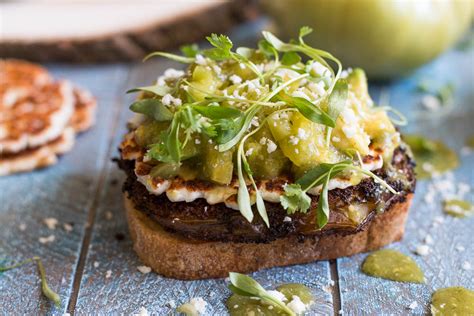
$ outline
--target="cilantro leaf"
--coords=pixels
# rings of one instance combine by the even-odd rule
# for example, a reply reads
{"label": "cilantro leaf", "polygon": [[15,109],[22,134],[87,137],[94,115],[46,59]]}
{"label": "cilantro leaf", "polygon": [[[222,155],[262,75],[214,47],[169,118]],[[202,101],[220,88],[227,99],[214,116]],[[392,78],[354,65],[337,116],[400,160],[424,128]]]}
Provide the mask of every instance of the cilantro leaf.
{"label": "cilantro leaf", "polygon": [[158,121],[169,121],[173,119],[173,114],[167,107],[163,105],[161,101],[157,99],[145,99],[134,102],[130,106],[130,110],[136,113],[140,113],[145,115]]}
{"label": "cilantro leaf", "polygon": [[287,52],[283,54],[283,56],[281,62],[283,65],[290,66],[297,63],[301,61],[301,58],[298,53],[294,52]]}
{"label": "cilantro leaf", "polygon": [[301,187],[299,184],[290,184],[285,186],[284,191],[285,189],[285,194],[280,197],[280,201],[282,206],[287,210],[288,214],[292,214],[298,211],[305,213],[308,211],[311,205],[311,199]]}
{"label": "cilantro leaf", "polygon": [[204,54],[208,57],[215,60],[223,60],[231,57],[231,51],[233,44],[231,40],[227,36],[223,35],[218,35],[214,33],[209,37],[205,37],[214,48],[204,51]]}
{"label": "cilantro leaf", "polygon": [[307,26],[304,26],[300,28],[299,33],[299,39],[302,44],[303,42],[303,37],[304,37],[309,34],[313,32],[313,30],[312,28]]}
{"label": "cilantro leaf", "polygon": [[180,47],[180,51],[182,52],[184,56],[194,58],[199,52],[199,48],[197,44],[193,44],[189,45],[185,45]]}

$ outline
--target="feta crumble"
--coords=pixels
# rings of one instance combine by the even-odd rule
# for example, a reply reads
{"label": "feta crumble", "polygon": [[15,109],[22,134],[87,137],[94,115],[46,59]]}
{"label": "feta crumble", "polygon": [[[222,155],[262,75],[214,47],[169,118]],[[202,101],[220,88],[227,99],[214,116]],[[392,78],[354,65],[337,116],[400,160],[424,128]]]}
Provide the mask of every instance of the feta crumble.
{"label": "feta crumble", "polygon": [[139,313],[134,314],[134,316],[148,316],[149,314],[146,308],[144,307],[140,307],[140,308],[138,312]]}
{"label": "feta crumble", "polygon": [[301,314],[306,311],[307,307],[301,300],[299,296],[293,295],[292,299],[287,305],[287,307],[297,314]]}
{"label": "feta crumble", "polygon": [[106,273],[105,278],[107,278],[107,279],[111,277],[112,275],[112,271],[111,270],[107,270]]}
{"label": "feta crumble", "polygon": [[147,274],[151,272],[152,269],[150,267],[146,266],[139,266],[138,265],[137,270],[143,274]]}
{"label": "feta crumble", "polygon": [[55,229],[57,224],[58,224],[58,220],[55,218],[46,218],[44,219],[43,220],[44,224],[48,227],[48,229],[54,230]]}
{"label": "feta crumble", "polygon": [[427,245],[420,245],[416,247],[415,253],[421,256],[425,256],[429,254],[430,250],[429,246]]}
{"label": "feta crumble", "polygon": [[230,76],[229,79],[233,84],[238,84],[242,83],[242,78],[239,76],[234,74]]}
{"label": "feta crumble", "polygon": [[53,235],[51,235],[47,237],[41,237],[38,239],[41,244],[45,244],[49,243],[54,242],[55,238],[55,236]]}

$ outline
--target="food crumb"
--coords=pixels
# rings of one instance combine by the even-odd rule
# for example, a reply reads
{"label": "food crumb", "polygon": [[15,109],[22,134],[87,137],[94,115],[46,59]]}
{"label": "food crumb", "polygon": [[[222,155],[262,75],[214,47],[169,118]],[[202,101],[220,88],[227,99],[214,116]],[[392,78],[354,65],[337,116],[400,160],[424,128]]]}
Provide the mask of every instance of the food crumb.
{"label": "food crumb", "polygon": [[176,308],[176,304],[174,300],[169,300],[167,304],[172,308]]}
{"label": "food crumb", "polygon": [[48,229],[54,230],[55,229],[57,224],[58,224],[58,220],[55,218],[46,218],[44,219],[43,220],[44,224],[48,227]]}
{"label": "food crumb", "polygon": [[285,216],[283,220],[283,222],[291,222],[292,221],[291,217],[287,216]]}
{"label": "food crumb", "polygon": [[146,308],[144,307],[140,307],[140,308],[138,312],[139,313],[134,314],[134,316],[148,316],[149,314]]}
{"label": "food crumb", "polygon": [[293,295],[292,299],[287,305],[287,307],[297,314],[301,314],[305,311],[307,307],[306,306],[301,300],[299,296]]}
{"label": "food crumb", "polygon": [[457,251],[461,252],[465,251],[465,247],[461,245],[457,245],[455,248]]}
{"label": "food crumb", "polygon": [[111,220],[113,217],[113,216],[112,212],[108,211],[105,213],[105,216],[107,220]]}
{"label": "food crumb", "polygon": [[429,246],[425,245],[420,245],[416,247],[415,253],[421,256],[425,256],[429,254],[430,250]]}
{"label": "food crumb", "polygon": [[25,223],[20,223],[19,226],[18,225],[20,231],[25,231],[27,226],[26,225]]}
{"label": "food crumb", "polygon": [[106,273],[105,278],[107,278],[107,279],[111,277],[112,275],[112,271],[111,270],[107,270]]}
{"label": "food crumb", "polygon": [[72,225],[68,223],[64,223],[63,226],[63,227],[66,232],[72,232],[73,228],[73,226]]}
{"label": "food crumb", "polygon": [[143,274],[147,274],[151,272],[151,268],[147,266],[139,266],[138,265],[137,270]]}
{"label": "food crumb", "polygon": [[53,235],[51,235],[47,237],[41,237],[38,239],[41,244],[45,244],[53,242],[55,240],[55,236]]}
{"label": "food crumb", "polygon": [[471,262],[465,261],[464,261],[462,265],[462,269],[468,271],[472,269],[472,267],[470,263]]}
{"label": "food crumb", "polygon": [[415,301],[414,301],[407,307],[411,310],[412,310],[418,307],[418,303]]}
{"label": "food crumb", "polygon": [[98,263],[100,262],[96,261],[93,263],[94,268],[98,268],[100,264]]}

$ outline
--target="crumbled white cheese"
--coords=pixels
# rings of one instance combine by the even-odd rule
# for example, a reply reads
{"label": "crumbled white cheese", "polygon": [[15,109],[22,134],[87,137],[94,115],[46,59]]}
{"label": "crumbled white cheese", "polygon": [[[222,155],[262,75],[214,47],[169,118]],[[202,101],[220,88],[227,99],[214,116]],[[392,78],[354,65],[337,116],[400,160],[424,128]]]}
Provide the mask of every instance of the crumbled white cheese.
{"label": "crumbled white cheese", "polygon": [[151,268],[147,266],[139,266],[138,265],[137,270],[143,274],[147,274],[151,272]]}
{"label": "crumbled white cheese", "polygon": [[108,211],[105,213],[105,218],[108,220],[110,220],[114,217],[113,216],[112,212]]}
{"label": "crumbled white cheese", "polygon": [[457,245],[455,248],[457,251],[461,252],[465,251],[465,247],[461,245]]}
{"label": "crumbled white cheese", "polygon": [[433,239],[430,235],[426,235],[424,239],[424,242],[429,245],[434,243]]}
{"label": "crumbled white cheese", "polygon": [[18,225],[20,231],[25,231],[27,227],[25,223],[20,223],[19,226]]}
{"label": "crumbled white cheese", "polygon": [[421,256],[425,256],[429,254],[430,250],[430,249],[428,245],[420,245],[416,247],[415,253]]}
{"label": "crumbled white cheese", "polygon": [[172,69],[174,68],[170,68],[166,70],[165,69],[164,75],[166,78],[171,79],[176,79],[181,77],[184,76],[184,71],[180,70]]}
{"label": "crumbled white cheese", "polygon": [[471,262],[465,261],[464,261],[462,265],[462,269],[466,270],[467,271],[471,270],[472,268],[471,264],[469,263]]}
{"label": "crumbled white cheese", "polygon": [[105,278],[110,278],[112,275],[112,271],[111,270],[107,270],[106,273]]}
{"label": "crumbled white cheese", "polygon": [[199,65],[207,65],[207,60],[202,55],[198,54],[195,57],[195,63]]}
{"label": "crumbled white cheese", "polygon": [[303,140],[307,139],[308,138],[308,134],[307,133],[304,129],[300,128],[298,128],[298,137]]}
{"label": "crumbled white cheese", "polygon": [[172,308],[176,308],[176,302],[173,300],[169,300],[171,301],[168,301],[167,305],[168,303],[168,307],[169,306]]}
{"label": "crumbled white cheese", "polygon": [[252,154],[254,150],[254,148],[253,147],[249,148],[245,153],[245,157],[246,155],[247,157],[251,155],[252,155]]}
{"label": "crumbled white cheese", "polygon": [[201,315],[205,313],[207,305],[207,302],[200,297],[195,297],[197,298],[193,298],[187,303],[183,304],[180,308],[190,311],[192,315]]}
{"label": "crumbled white cheese", "polygon": [[257,117],[253,117],[251,121],[251,126],[259,127],[257,126],[259,126],[259,122]]}
{"label": "crumbled white cheese", "polygon": [[41,237],[38,239],[41,244],[45,244],[53,242],[55,240],[55,236],[53,235],[51,235],[47,237]]}
{"label": "crumbled white cheese", "polygon": [[201,143],[200,139],[196,138],[195,140],[195,144],[200,144]]}
{"label": "crumbled white cheese", "polygon": [[64,223],[63,225],[63,229],[67,232],[68,232],[68,233],[73,231],[73,227],[72,225],[68,223]]}
{"label": "crumbled white cheese", "polygon": [[58,220],[55,218],[46,218],[44,219],[43,220],[44,224],[48,227],[48,229],[54,230],[55,229],[57,224],[58,224]]}
{"label": "crumbled white cheese", "polygon": [[262,137],[259,141],[259,142],[261,145],[265,145],[266,141],[267,143],[267,138],[266,137]]}
{"label": "crumbled white cheese", "polygon": [[291,222],[292,220],[292,218],[288,216],[285,216],[283,220],[283,222]]}
{"label": "crumbled white cheese", "polygon": [[270,290],[266,292],[275,299],[282,302],[287,301],[287,299],[284,294],[276,290]]}
{"label": "crumbled white cheese", "polygon": [[292,135],[291,135],[289,139],[289,142],[294,145],[297,145],[298,144],[300,140],[299,138]]}
{"label": "crumbled white cheese", "polygon": [[269,154],[273,152],[277,149],[277,145],[271,140],[269,138],[267,141],[267,151]]}
{"label": "crumbled white cheese", "polygon": [[417,308],[418,307],[418,303],[415,301],[413,301],[408,307],[408,309],[412,310]]}
{"label": "crumbled white cheese", "polygon": [[292,299],[287,305],[287,307],[293,311],[295,313],[299,315],[305,312],[307,307],[301,300],[299,296],[293,295]]}
{"label": "crumbled white cheese", "polygon": [[341,141],[341,139],[339,137],[335,136],[333,136],[332,139],[333,142],[337,142],[336,143]]}
{"label": "crumbled white cheese", "polygon": [[137,311],[139,312],[133,315],[135,316],[149,316],[149,314],[146,308],[144,307],[140,307],[139,311]]}
{"label": "crumbled white cheese", "polygon": [[162,103],[167,106],[169,106],[174,105],[179,106],[182,104],[182,100],[178,98],[173,97],[171,94],[164,94],[166,95],[162,97]]}
{"label": "crumbled white cheese", "polygon": [[230,76],[229,79],[233,84],[238,84],[242,83],[242,78],[239,76],[235,74],[234,74]]}
{"label": "crumbled white cheese", "polygon": [[99,263],[98,261],[94,261],[93,266],[95,267],[93,268],[98,268],[100,264]]}

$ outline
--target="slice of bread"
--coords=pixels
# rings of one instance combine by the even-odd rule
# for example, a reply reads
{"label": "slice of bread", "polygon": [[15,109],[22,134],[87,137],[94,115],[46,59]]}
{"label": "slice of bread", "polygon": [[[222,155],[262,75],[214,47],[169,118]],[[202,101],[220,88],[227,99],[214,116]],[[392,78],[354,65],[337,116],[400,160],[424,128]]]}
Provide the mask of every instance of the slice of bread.
{"label": "slice of bread", "polygon": [[227,277],[230,271],[246,273],[272,267],[308,263],[313,261],[333,259],[378,249],[403,237],[406,218],[414,194],[409,194],[404,202],[394,204],[383,213],[378,214],[357,233],[347,234],[330,233],[322,235],[308,236],[303,239],[293,236],[278,239],[269,243],[247,243],[198,241],[187,239],[164,230],[155,222],[147,217],[144,213],[136,209],[132,201],[125,195],[125,201],[126,213],[131,236],[134,244],[134,249],[143,263],[149,266],[156,272],[167,277],[188,280],[223,277]]}

